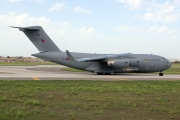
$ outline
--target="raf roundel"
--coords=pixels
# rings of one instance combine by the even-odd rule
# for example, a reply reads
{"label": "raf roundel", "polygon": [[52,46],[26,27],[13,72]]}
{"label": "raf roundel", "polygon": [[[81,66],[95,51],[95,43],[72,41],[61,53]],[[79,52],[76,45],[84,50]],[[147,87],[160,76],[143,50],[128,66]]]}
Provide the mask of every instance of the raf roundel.
{"label": "raf roundel", "polygon": [[45,40],[41,39],[42,42],[45,42]]}

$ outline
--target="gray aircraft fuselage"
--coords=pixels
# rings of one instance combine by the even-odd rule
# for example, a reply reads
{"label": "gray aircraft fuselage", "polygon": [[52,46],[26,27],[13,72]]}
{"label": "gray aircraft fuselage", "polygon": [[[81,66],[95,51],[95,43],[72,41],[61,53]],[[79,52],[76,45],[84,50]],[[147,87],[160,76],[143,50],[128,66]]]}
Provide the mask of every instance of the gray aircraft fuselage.
{"label": "gray aircraft fuselage", "polygon": [[97,73],[98,74],[102,74],[121,73],[132,72],[139,73],[156,72],[160,72],[158,75],[163,76],[162,70],[163,71],[168,69],[171,67],[171,63],[165,58],[157,55],[147,54],[132,54],[128,53],[124,54],[97,54],[79,53],[69,52],[67,49],[66,52],[61,51],[51,39],[45,32],[41,26],[31,26],[29,27],[12,27],[15,28],[19,28],[20,31],[24,32],[24,33],[30,40],[40,52],[32,55],[37,57],[57,63],[63,65],[74,68],[88,71]]}
{"label": "gray aircraft fuselage", "polygon": [[[118,59],[117,58],[114,60],[121,61],[120,64],[121,65],[108,66],[106,62],[82,62],[70,61],[68,60],[66,52],[41,52],[43,53],[31,54],[34,56],[41,58],[50,60],[53,62],[70,67],[74,68],[88,71],[98,73],[122,73],[133,72],[138,73],[157,72],[161,72],[170,68],[171,67],[171,63],[166,59],[163,57],[155,55],[147,54],[131,54],[127,55],[131,58],[120,59],[122,58]],[[91,57],[100,56],[105,54],[96,54],[78,53],[71,53],[72,55],[75,59]]]}

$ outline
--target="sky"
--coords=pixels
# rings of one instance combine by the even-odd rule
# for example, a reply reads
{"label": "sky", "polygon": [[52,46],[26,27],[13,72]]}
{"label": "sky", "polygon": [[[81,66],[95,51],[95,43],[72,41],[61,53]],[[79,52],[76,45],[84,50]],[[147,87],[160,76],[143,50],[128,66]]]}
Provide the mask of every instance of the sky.
{"label": "sky", "polygon": [[180,59],[180,0],[0,0],[0,56],[31,56],[31,54],[39,52],[26,36],[20,30],[7,27],[11,26],[25,27],[30,26],[41,26],[55,43],[62,51],[68,50],[71,52],[96,53],[108,53],[118,54],[123,53],[146,54],[153,54],[163,56],[169,59]]}

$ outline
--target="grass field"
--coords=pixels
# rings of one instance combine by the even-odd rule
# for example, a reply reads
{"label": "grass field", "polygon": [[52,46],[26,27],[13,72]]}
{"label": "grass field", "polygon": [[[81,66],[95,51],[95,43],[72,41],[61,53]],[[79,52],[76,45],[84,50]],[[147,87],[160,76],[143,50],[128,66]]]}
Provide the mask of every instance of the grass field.
{"label": "grass field", "polygon": [[73,119],[78,120],[103,120],[107,119],[116,120],[170,120],[168,119],[176,120],[180,120],[180,81],[0,81],[0,120],[6,120],[10,119],[21,120],[21,119],[30,120],[34,119],[35,120],[69,120]]}
{"label": "grass field", "polygon": [[48,62],[0,62],[0,66],[28,66],[41,65],[58,65],[56,63]]}
{"label": "grass field", "polygon": [[180,74],[180,64],[179,63],[175,63],[171,65],[173,66],[169,69],[165,71],[162,72],[165,74]]}
{"label": "grass field", "polygon": [[180,63],[173,63],[172,66],[175,66],[180,67]]}

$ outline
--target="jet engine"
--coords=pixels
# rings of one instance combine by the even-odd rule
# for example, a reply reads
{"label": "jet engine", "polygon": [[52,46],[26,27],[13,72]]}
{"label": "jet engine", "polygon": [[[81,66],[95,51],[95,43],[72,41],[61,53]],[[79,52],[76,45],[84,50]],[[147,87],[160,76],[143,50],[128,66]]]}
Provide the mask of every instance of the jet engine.
{"label": "jet engine", "polygon": [[120,68],[128,68],[129,66],[129,60],[127,59],[115,59],[113,60],[109,60],[107,63],[107,64],[109,67]]}
{"label": "jet engine", "polygon": [[107,64],[109,67],[120,68],[136,67],[139,67],[140,63],[140,60],[136,59],[115,59],[113,60],[109,60],[107,63]]}

